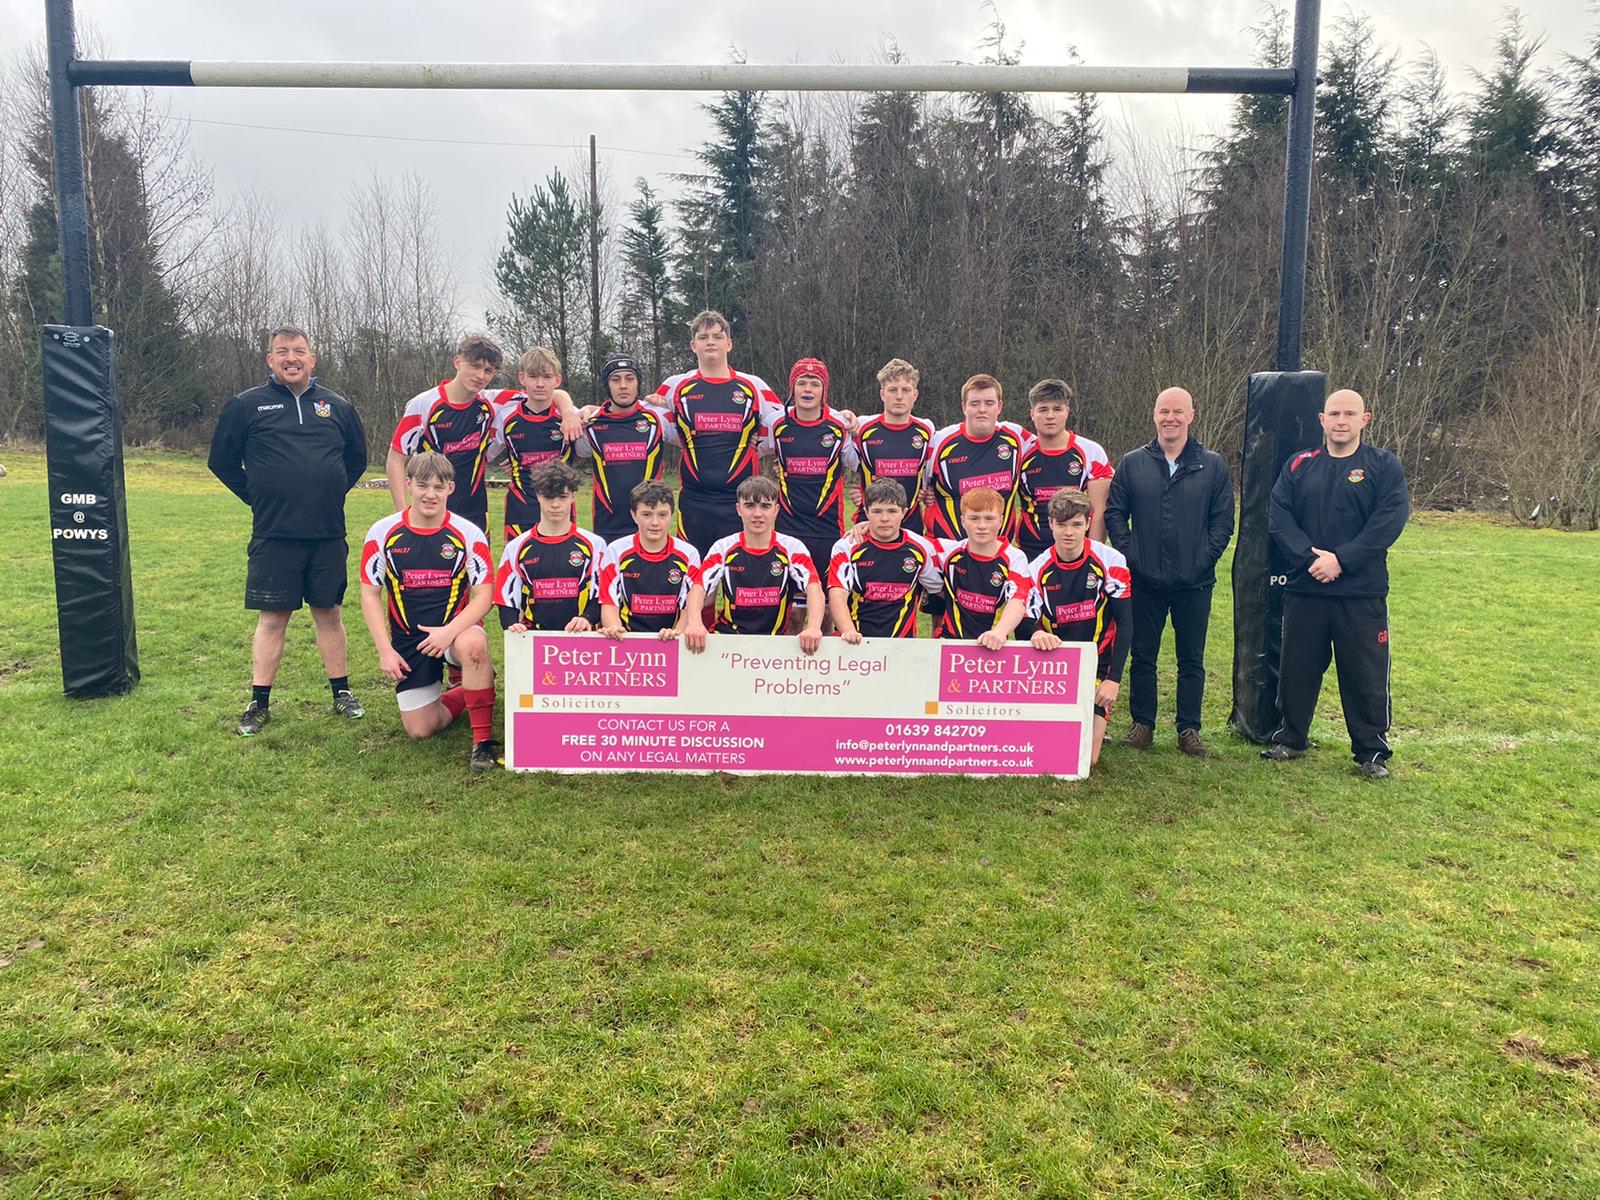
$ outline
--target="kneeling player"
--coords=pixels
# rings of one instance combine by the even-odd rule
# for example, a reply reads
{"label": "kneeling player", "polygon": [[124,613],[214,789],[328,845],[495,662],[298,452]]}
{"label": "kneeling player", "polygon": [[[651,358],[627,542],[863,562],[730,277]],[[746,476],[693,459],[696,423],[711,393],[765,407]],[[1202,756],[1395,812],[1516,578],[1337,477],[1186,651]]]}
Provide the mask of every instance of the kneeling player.
{"label": "kneeling player", "polygon": [[960,503],[961,520],[968,536],[956,542],[940,542],[942,595],[933,607],[940,615],[935,635],[942,638],[977,641],[986,648],[998,650],[1019,626],[1025,638],[1033,629],[1026,612],[1033,585],[1030,563],[1020,550],[1001,536],[1005,505],[1003,497],[993,488],[977,487],[962,495]]}
{"label": "kneeling player", "polygon": [[[454,485],[454,468],[442,453],[424,452],[411,456],[404,469],[409,506],[373,524],[367,535],[361,558],[361,598],[363,614],[377,650],[382,673],[394,683],[404,729],[413,739],[427,738],[449,726],[465,709],[471,721],[474,743],[469,762],[472,769],[491,769],[497,765],[493,740],[494,684],[486,639],[480,622],[492,603],[486,535],[476,525],[446,510]],[[447,657],[462,668],[463,684],[443,692],[441,688]]]}
{"label": "kneeling player", "polygon": [[937,595],[943,586],[937,549],[929,540],[901,529],[908,505],[904,487],[894,479],[879,479],[865,489],[866,537],[858,541],[848,537],[839,539],[834,546],[828,571],[828,603],[835,625],[846,644],[858,644],[866,637],[915,637],[919,594]]}
{"label": "kneeling player", "polygon": [[539,505],[539,523],[506,546],[496,575],[494,599],[499,608],[502,627],[511,632],[536,631],[589,632],[599,619],[598,582],[605,546],[589,532],[578,527],[573,520],[574,500],[580,480],[576,471],[559,461],[537,469],[529,479]]}
{"label": "kneeling player", "polygon": [[1098,761],[1109,712],[1119,692],[1121,676],[1131,642],[1131,584],[1126,560],[1116,549],[1088,538],[1092,501],[1081,491],[1061,491],[1052,496],[1047,510],[1055,545],[1031,563],[1034,586],[1029,612],[1039,624],[1030,641],[1036,650],[1053,651],[1065,641],[1092,642],[1098,650],[1091,765]]}
{"label": "kneeling player", "polygon": [[688,598],[683,633],[684,643],[693,653],[705,650],[708,633],[701,614],[709,596],[714,606],[713,628],[721,632],[767,635],[783,634],[797,598],[805,604],[806,624],[798,635],[802,651],[811,655],[821,645],[824,596],[815,566],[801,541],[774,530],[780,501],[777,485],[768,477],[758,476],[742,481],[737,490],[737,512],[742,524],[742,532],[716,540],[703,560],[701,572]]}
{"label": "kneeling player", "polygon": [[689,543],[672,535],[676,512],[671,488],[662,482],[648,479],[631,489],[631,513],[638,532],[610,543],[600,575],[600,633],[617,640],[629,632],[653,632],[662,640],[671,640],[680,634],[686,603],[700,570],[701,558]]}

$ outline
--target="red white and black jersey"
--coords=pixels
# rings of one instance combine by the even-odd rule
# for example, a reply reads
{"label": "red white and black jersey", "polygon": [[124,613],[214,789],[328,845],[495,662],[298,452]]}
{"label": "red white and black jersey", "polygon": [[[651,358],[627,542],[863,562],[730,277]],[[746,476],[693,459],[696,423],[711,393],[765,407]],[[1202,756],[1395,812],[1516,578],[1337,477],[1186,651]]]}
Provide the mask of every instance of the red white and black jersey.
{"label": "red white and black jersey", "polygon": [[658,632],[675,624],[701,567],[701,560],[693,545],[673,537],[656,555],[646,551],[636,534],[609,543],[600,577],[600,603],[618,608],[624,629],[633,632]]}
{"label": "red white and black jersey", "polygon": [[562,436],[560,412],[553,403],[541,413],[526,408],[526,395],[520,392],[502,392],[503,402],[497,404],[496,435],[506,448],[507,493],[505,511],[506,534],[508,541],[536,526],[540,519],[540,506],[529,482],[532,475],[539,468],[554,462],[571,462],[574,456],[572,445]]}
{"label": "red white and black jersey", "polygon": [[535,630],[563,630],[574,617],[582,616],[594,623],[598,623],[598,586],[606,546],[588,532],[574,525],[563,534],[548,538],[540,535],[536,526],[506,545],[497,571],[495,601],[500,606],[502,623],[506,626],[520,622]]}
{"label": "red white and black jersey", "polygon": [[702,563],[700,581],[715,610],[714,628],[727,632],[769,635],[782,634],[793,603],[804,598],[809,584],[819,581],[816,568],[802,542],[788,535],[775,532],[771,545],[762,551],[749,547],[740,533],[715,541]]}
{"label": "red white and black jersey", "polygon": [[767,440],[777,462],[780,491],[780,530],[806,540],[827,534],[837,538],[844,530],[843,506],[845,478],[859,463],[845,423],[827,412],[812,422],[803,420],[790,408],[771,426]]}
{"label": "red white and black jersey", "polygon": [[676,429],[654,410],[639,405],[622,414],[605,406],[585,428],[584,437],[574,444],[577,456],[592,460],[593,480],[593,530],[608,541],[631,535],[635,529],[631,513],[631,490],[645,480],[660,480],[664,474],[663,447],[678,442]]}
{"label": "red white and black jersey", "polygon": [[489,548],[485,534],[475,524],[448,512],[441,526],[430,530],[413,527],[409,508],[379,520],[368,531],[362,551],[360,570],[362,581],[383,589],[391,637],[398,639],[421,636],[421,627],[446,625],[469,604],[471,589],[490,580]]}
{"label": "red white and black jersey", "polygon": [[1090,482],[1111,479],[1115,472],[1101,444],[1071,433],[1066,447],[1049,451],[1034,440],[1022,454],[1017,504],[1017,541],[1030,560],[1050,548],[1054,541],[1048,520],[1048,503],[1061,490],[1086,491]]}
{"label": "red white and black jersey", "polygon": [[409,401],[391,439],[391,449],[408,456],[425,450],[445,454],[455,471],[455,487],[448,500],[448,510],[477,519],[487,514],[486,471],[496,442],[497,413],[494,397],[481,391],[459,407],[448,402],[445,380],[437,388],[421,393]]}
{"label": "red white and black jersey", "polygon": [[930,531],[942,538],[959,539],[965,532],[960,519],[960,499],[966,492],[979,487],[991,488],[1000,494],[1005,505],[1003,528],[1009,528],[1014,517],[1016,496],[1020,480],[1020,462],[1029,441],[1020,427],[1010,422],[1000,422],[988,437],[979,440],[966,435],[963,423],[947,426],[936,434],[931,447],[928,471],[935,501],[929,513]]}
{"label": "red white and black jersey", "polygon": [[904,486],[909,508],[901,528],[914,533],[922,533],[922,512],[918,501],[935,432],[933,422],[913,415],[905,425],[894,426],[882,414],[862,420],[855,435],[864,488],[881,479],[892,479]]}
{"label": "red white and black jersey", "polygon": [[724,494],[735,492],[739,484],[757,473],[760,443],[765,431],[783,415],[783,406],[768,384],[758,377],[735,372],[727,379],[712,381],[697,371],[668,378],[656,392],[654,404],[665,411],[675,428],[684,452],[681,469],[683,490]]}
{"label": "red white and black jersey", "polygon": [[1040,628],[1066,641],[1095,643],[1099,654],[1098,678],[1119,680],[1131,639],[1131,581],[1126,561],[1119,550],[1086,538],[1083,552],[1072,562],[1063,561],[1054,547],[1030,563],[1034,583],[1029,612]]}
{"label": "red white and black jersey", "polygon": [[903,531],[895,541],[883,544],[869,537],[855,543],[843,537],[835,545],[828,573],[827,587],[844,589],[853,621],[865,637],[915,637],[921,594],[936,595],[942,587],[938,548],[926,538]]}
{"label": "red white and black jersey", "polygon": [[1002,538],[994,555],[985,557],[973,550],[967,539],[941,543],[941,574],[944,602],[943,613],[936,629],[936,637],[971,641],[994,627],[1005,604],[1014,597],[1029,601],[1033,588],[1033,578],[1029,560],[1019,549]]}

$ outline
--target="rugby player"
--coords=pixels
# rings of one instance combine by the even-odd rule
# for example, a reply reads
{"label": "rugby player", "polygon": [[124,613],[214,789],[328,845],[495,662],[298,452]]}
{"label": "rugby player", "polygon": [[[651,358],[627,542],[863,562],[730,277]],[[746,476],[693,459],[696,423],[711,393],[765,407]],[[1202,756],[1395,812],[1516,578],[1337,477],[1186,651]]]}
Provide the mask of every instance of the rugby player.
{"label": "rugby player", "polygon": [[631,536],[618,539],[608,545],[599,580],[601,634],[617,640],[629,632],[654,632],[662,640],[671,640],[680,634],[685,606],[701,568],[700,556],[689,543],[672,535],[675,514],[672,490],[662,481],[646,480],[632,488],[631,513],[637,531]]}
{"label": "rugby player", "polygon": [[857,645],[866,637],[910,637],[916,634],[919,594],[938,595],[943,584],[937,547],[927,539],[901,529],[907,507],[905,490],[896,479],[878,479],[865,490],[867,536],[858,541],[842,536],[831,550],[828,572],[828,605],[835,626],[846,643]]}
{"label": "rugby player", "polygon": [[929,532],[942,539],[957,539],[965,535],[960,516],[960,497],[973,487],[989,487],[1000,494],[1005,505],[1004,522],[1008,530],[1013,519],[1020,477],[1019,468],[1028,438],[1019,425],[1001,420],[1003,396],[1000,382],[991,375],[977,374],[966,380],[961,389],[962,422],[939,430],[931,445],[926,471],[931,491],[928,519]]}
{"label": "rugby player", "polygon": [[1098,762],[1110,710],[1116,700],[1131,638],[1130,578],[1124,557],[1112,547],[1089,539],[1090,499],[1080,491],[1062,491],[1053,496],[1047,510],[1055,544],[1032,562],[1033,587],[1029,612],[1038,624],[1030,640],[1035,649],[1052,652],[1064,642],[1090,642],[1098,649],[1090,765]]}
{"label": "rugby player", "polygon": [[741,532],[716,540],[703,560],[701,570],[687,601],[682,637],[688,649],[697,653],[705,650],[708,632],[701,613],[709,596],[713,604],[713,628],[719,632],[770,635],[784,634],[797,601],[805,606],[806,622],[798,636],[802,651],[812,655],[821,645],[824,596],[817,570],[802,542],[775,530],[780,495],[775,481],[757,475],[739,484],[736,509],[742,525]]}
{"label": "rugby player", "polygon": [[1047,514],[1048,501],[1062,487],[1085,491],[1092,502],[1090,539],[1105,542],[1104,513],[1114,471],[1102,445],[1069,430],[1073,393],[1069,385],[1060,379],[1044,379],[1033,385],[1028,394],[1033,440],[1021,456],[1017,502],[1017,544],[1030,561],[1053,544]]}
{"label": "rugby player", "polygon": [[968,536],[955,542],[940,542],[942,595],[932,608],[938,617],[934,633],[941,638],[976,641],[990,649],[999,649],[1014,631],[1025,637],[1032,633],[1032,623],[1026,615],[1033,584],[1030,562],[1017,547],[1001,536],[1005,503],[997,491],[981,486],[970,490],[961,499],[961,517]]}
{"label": "rugby player", "polygon": [[857,509],[856,521],[863,519],[864,489],[879,479],[895,479],[903,486],[910,505],[901,526],[908,532],[923,534],[923,479],[935,428],[931,421],[911,414],[918,397],[919,372],[910,362],[894,357],[877,372],[882,413],[862,420],[854,438],[861,469],[861,481],[851,487],[851,501]]}
{"label": "rugby player", "polygon": [[[411,457],[405,468],[409,506],[376,522],[368,532],[361,558],[361,607],[385,677],[394,682],[403,726],[410,738],[425,739],[447,728],[465,709],[472,727],[473,746],[468,764],[476,771],[497,766],[493,735],[495,681],[481,620],[493,602],[487,539],[481,528],[447,510],[455,471],[446,455],[425,450]],[[446,691],[440,689],[447,658],[462,667],[463,683]]]}
{"label": "rugby player", "polygon": [[578,473],[565,463],[553,462],[537,469],[528,480],[539,504],[539,521],[505,547],[495,578],[495,598],[503,628],[510,632],[543,631],[589,632],[599,620],[598,583],[606,547],[591,533],[578,527],[573,519],[575,497],[580,481]]}
{"label": "rugby player", "polygon": [[828,410],[829,373],[822,360],[808,357],[797,360],[789,371],[789,406],[770,428],[764,447],[775,457],[780,499],[777,530],[801,540],[818,569],[823,570],[844,530],[844,487],[846,478],[857,469],[859,460],[847,425]]}
{"label": "rugby player", "polygon": [[493,437],[505,453],[506,489],[504,543],[508,543],[538,524],[541,509],[529,483],[532,473],[551,462],[573,462],[575,442],[570,441],[561,401],[570,412],[571,397],[559,386],[563,378],[560,363],[553,351],[543,346],[526,350],[519,363],[518,391],[503,390],[495,395],[496,420]]}
{"label": "rugby player", "polygon": [[639,484],[663,478],[664,469],[663,445],[679,443],[676,428],[659,414],[641,403],[641,372],[637,360],[628,354],[611,355],[600,369],[600,387],[607,400],[586,422],[584,436],[574,443],[577,456],[592,461],[592,532],[608,543],[634,535],[637,511],[628,507]]}

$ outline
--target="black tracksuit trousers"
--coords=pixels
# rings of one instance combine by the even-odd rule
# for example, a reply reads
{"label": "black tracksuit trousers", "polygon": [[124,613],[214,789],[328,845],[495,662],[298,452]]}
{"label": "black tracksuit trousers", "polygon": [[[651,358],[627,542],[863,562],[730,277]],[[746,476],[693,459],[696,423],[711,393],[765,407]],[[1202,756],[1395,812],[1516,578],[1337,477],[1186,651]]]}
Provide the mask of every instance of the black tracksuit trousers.
{"label": "black tracksuit trousers", "polygon": [[1199,732],[1206,675],[1204,657],[1213,590],[1212,585],[1185,589],[1158,589],[1140,583],[1133,587],[1132,601],[1133,621],[1131,651],[1129,712],[1132,722],[1155,727],[1157,707],[1157,661],[1168,615],[1171,619],[1176,661],[1176,727],[1179,732],[1189,729]]}
{"label": "black tracksuit trousers", "polygon": [[1303,751],[1307,746],[1308,732],[1329,660],[1335,661],[1343,713],[1356,762],[1386,761],[1392,753],[1386,737],[1391,722],[1389,633],[1386,597],[1327,597],[1287,591],[1284,597],[1278,701],[1282,720],[1271,741]]}

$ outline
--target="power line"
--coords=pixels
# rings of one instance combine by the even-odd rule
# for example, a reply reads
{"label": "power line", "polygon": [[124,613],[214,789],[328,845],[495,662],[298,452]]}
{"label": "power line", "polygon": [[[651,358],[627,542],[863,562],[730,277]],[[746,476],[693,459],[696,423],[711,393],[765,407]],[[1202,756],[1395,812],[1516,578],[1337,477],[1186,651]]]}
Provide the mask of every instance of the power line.
{"label": "power line", "polygon": [[[284,132],[309,135],[459,146],[476,146],[498,148],[533,148],[559,150],[577,150],[577,144],[541,143],[514,141],[489,141],[468,139],[419,137],[402,135],[276,126],[205,119],[183,116],[169,116],[165,119],[193,124],[265,131]],[[693,160],[696,156],[680,153],[655,151],[624,147],[606,146],[607,152]]]}

